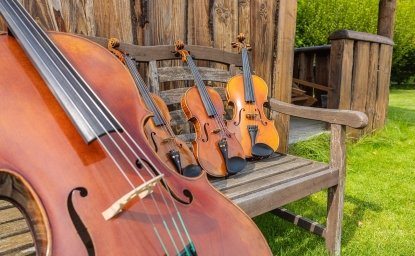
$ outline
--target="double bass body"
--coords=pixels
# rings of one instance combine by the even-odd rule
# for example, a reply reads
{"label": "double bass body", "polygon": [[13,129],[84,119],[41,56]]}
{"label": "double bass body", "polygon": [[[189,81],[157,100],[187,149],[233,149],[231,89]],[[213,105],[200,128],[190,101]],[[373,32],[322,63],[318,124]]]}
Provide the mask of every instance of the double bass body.
{"label": "double bass body", "polygon": [[[52,40],[110,110],[143,151],[149,161],[140,164],[144,179],[150,178],[150,173],[143,171],[143,166],[159,170],[164,176],[167,189],[159,183],[150,196],[132,201],[125,210],[107,222],[102,216],[101,212],[131,189],[131,185],[122,177],[112,159],[123,159],[114,146],[109,146],[110,156],[96,140],[87,145],[71,121],[15,39],[7,34],[0,37],[0,176],[14,182],[0,184],[0,196],[19,203],[12,184],[20,184],[29,195],[27,205],[33,205],[30,209],[20,204],[23,211],[29,214],[33,222],[37,220],[46,225],[45,230],[35,232],[38,254],[46,255],[163,255],[168,251],[172,255],[178,255],[188,243],[170,242],[172,237],[175,241],[180,241],[180,236],[187,238],[182,227],[170,229],[171,234],[166,233],[164,222],[170,227],[174,226],[172,220],[179,212],[198,255],[268,255],[270,251],[261,233],[248,217],[220,194],[208,183],[205,174],[191,180],[166,168],[160,160],[153,154],[144,137],[143,124],[149,115],[139,100],[135,86],[128,71],[106,50],[84,39],[66,34],[50,33]],[[135,172],[131,170],[124,173],[135,185],[141,182]],[[124,169],[128,169],[129,162],[119,160],[118,164]],[[102,136],[101,141],[109,143],[109,136]],[[115,141],[122,146],[121,140],[114,136]],[[128,158],[135,158],[129,153]],[[164,249],[160,240],[164,241]]]}

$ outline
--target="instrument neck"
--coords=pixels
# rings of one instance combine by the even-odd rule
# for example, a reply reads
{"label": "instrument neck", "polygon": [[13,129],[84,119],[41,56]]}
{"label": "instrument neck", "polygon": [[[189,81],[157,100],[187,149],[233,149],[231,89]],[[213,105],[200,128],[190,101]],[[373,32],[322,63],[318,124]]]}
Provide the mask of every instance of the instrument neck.
{"label": "instrument neck", "polygon": [[200,95],[205,108],[207,112],[209,117],[217,116],[218,115],[216,109],[213,104],[208,93],[207,89],[199,72],[191,56],[187,54],[186,59],[186,61],[194,77],[195,83]]}
{"label": "instrument neck", "polygon": [[139,91],[146,105],[150,111],[154,113],[154,115],[153,120],[156,126],[160,126],[168,124],[167,123],[163,116],[160,112],[153,99],[149,90],[138,71],[136,67],[135,63],[130,57],[125,54],[123,54],[124,59],[127,67],[132,75],[132,76]]}
{"label": "instrument neck", "polygon": [[40,27],[36,23],[22,6],[16,1],[10,0],[8,1],[0,1],[0,13],[6,21],[10,29],[50,89],[84,139],[88,143],[107,133],[117,130],[121,131],[121,126],[114,118],[89,86],[68,61]]}
{"label": "instrument neck", "polygon": [[248,52],[247,48],[242,48],[243,71],[244,88],[244,92],[245,102],[250,103],[254,103],[255,101],[255,96],[253,88],[252,75],[249,62]]}

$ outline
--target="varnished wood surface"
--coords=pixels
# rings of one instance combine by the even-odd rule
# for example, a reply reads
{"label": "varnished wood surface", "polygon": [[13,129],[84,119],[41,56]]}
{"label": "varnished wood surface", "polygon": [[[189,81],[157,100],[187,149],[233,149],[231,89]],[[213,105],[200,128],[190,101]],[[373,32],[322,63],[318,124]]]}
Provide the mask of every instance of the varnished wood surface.
{"label": "varnished wood surface", "polygon": [[227,143],[227,157],[230,159],[236,157],[244,161],[245,157],[242,146],[234,134],[228,131],[223,116],[225,111],[223,105],[220,95],[211,87],[206,87],[208,95],[217,114],[216,116],[210,117],[202,101],[199,90],[195,87],[191,87],[184,95],[181,101],[182,108],[188,120],[192,122],[194,126],[196,137],[192,142],[194,154],[202,168],[207,171],[210,175],[218,177],[223,177],[228,175],[228,170],[232,168],[227,165],[226,161],[221,152],[218,143],[223,139],[225,139]]}
{"label": "varnished wood surface", "polygon": [[[37,197],[34,201],[41,210],[40,217],[49,221],[44,225],[49,232],[44,236],[48,243],[46,251],[54,255],[85,255],[87,252],[69,216],[67,199],[73,188],[81,186],[87,188],[89,197],[82,198],[77,191],[72,195],[77,212],[87,227],[95,246],[95,252],[99,255],[139,255],[144,252],[162,254],[162,250],[158,243],[150,223],[143,215],[144,204],[152,217],[161,216],[149,198],[142,200],[114,219],[106,222],[100,213],[129,190],[128,185],[121,175],[113,175],[116,170],[114,164],[97,142],[87,146],[74,127],[14,39],[8,36],[2,36],[0,54],[8,62],[0,62],[1,68],[0,85],[0,94],[4,100],[0,102],[1,116],[8,122],[1,122],[0,165],[3,173],[11,177],[19,177],[12,182],[1,186],[1,195],[7,197],[16,185],[23,183]],[[164,167],[161,161],[154,155],[149,155],[150,160],[158,170],[162,171],[171,190],[184,201],[188,199],[181,193],[185,189],[190,190],[193,196],[192,204],[176,204],[200,254],[209,253],[228,255],[232,253],[243,254],[250,250],[251,255],[259,251],[264,254],[271,254],[261,233],[249,217],[211,187],[204,174],[197,178],[187,179]],[[80,38],[69,35],[54,34],[52,38],[74,66],[85,68],[77,70],[115,114],[124,127],[146,152],[150,152],[150,147],[146,144],[142,131],[142,122],[147,114],[138,98],[137,91],[129,73],[107,50]],[[227,218],[218,218],[219,211],[233,216],[233,225],[230,226]],[[161,200],[161,193],[167,193],[163,188],[153,193],[157,200]],[[127,175],[139,184],[138,177],[129,171]],[[163,225],[158,218],[155,224],[161,230]],[[113,157],[119,158],[121,153],[112,151]],[[166,242],[169,236],[164,232],[161,235]],[[161,211],[166,213],[167,206],[163,204]],[[167,245],[168,251],[173,251],[172,245]],[[106,64],[97,68],[99,61]],[[123,168],[129,165],[125,162],[121,162]],[[235,242],[237,246],[232,248],[231,241]],[[92,68],[100,72],[89,72]],[[237,232],[239,239],[233,239]],[[130,234],[140,234],[139,238]],[[107,142],[110,138],[101,138]],[[176,230],[171,235],[177,236]]]}
{"label": "varnished wood surface", "polygon": [[[261,143],[266,145],[271,148],[273,153],[277,150],[279,143],[279,136],[275,127],[273,120],[269,120],[264,111],[264,105],[267,101],[268,87],[263,79],[255,75],[251,75],[252,82],[252,86],[255,102],[253,103],[247,103],[245,100],[245,91],[246,87],[243,75],[238,75],[231,78],[228,82],[226,88],[228,102],[233,108],[233,117],[226,123],[230,132],[234,133],[240,142],[244,151],[246,157],[253,157],[252,148],[254,146],[251,140],[251,136],[248,130],[249,126],[254,125],[257,127],[257,131],[255,139],[255,143]],[[250,115],[255,117],[253,118],[247,117]]]}

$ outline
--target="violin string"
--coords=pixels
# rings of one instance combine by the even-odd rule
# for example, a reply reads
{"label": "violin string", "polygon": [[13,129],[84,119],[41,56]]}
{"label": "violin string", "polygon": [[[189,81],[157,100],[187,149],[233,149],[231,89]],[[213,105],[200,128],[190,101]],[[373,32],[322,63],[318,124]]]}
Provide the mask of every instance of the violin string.
{"label": "violin string", "polygon": [[[180,221],[181,219],[180,220],[181,216],[179,212],[178,211],[177,207],[175,205],[175,208],[178,214],[179,218]],[[150,163],[152,164],[150,158],[149,160],[148,156],[146,156]],[[79,95],[74,88],[72,88],[78,95],[79,97]],[[143,150],[137,145],[136,146],[140,149],[138,150]],[[134,168],[134,169],[137,173],[139,171]],[[149,173],[151,174],[151,172],[146,168]],[[178,229],[178,234],[181,234],[179,230]],[[33,24],[28,23],[32,26],[33,28]],[[114,161],[116,162],[116,161],[112,156],[113,160]],[[163,195],[165,194],[161,193],[163,197],[165,196]],[[98,120],[99,121],[97,117],[93,116]],[[174,200],[172,199],[173,204],[174,204]],[[21,19],[21,23],[22,21],[24,26],[24,23]],[[99,141],[102,143],[103,143],[100,139]],[[116,142],[114,141],[112,142],[116,144]],[[110,155],[112,154],[108,151],[108,152]],[[109,137],[112,139],[112,138],[110,135]],[[36,32],[36,27],[34,27],[35,29]],[[38,33],[39,35],[39,31],[37,31]],[[121,135],[119,136],[123,138]],[[161,214],[159,215],[163,218],[161,215]],[[82,103],[86,104],[85,102]],[[78,108],[77,111],[79,112]],[[134,150],[133,153],[135,154]],[[167,203],[166,206],[168,207]],[[49,56],[48,56],[49,58],[51,57]],[[131,138],[130,138],[131,140],[133,139]],[[128,158],[127,161],[129,161]],[[183,227],[184,229],[186,228],[184,227]],[[30,22],[29,19],[28,21]],[[89,107],[88,109],[90,110]],[[127,132],[126,133],[129,135]],[[106,148],[104,145],[103,146]],[[137,157],[139,158],[138,155]],[[154,197],[153,200],[154,202]],[[96,104],[95,102],[94,104]],[[108,119],[107,121],[109,121]],[[144,155],[146,155],[145,153]],[[141,176],[140,174],[139,176]],[[190,239],[189,241],[191,241]],[[27,20],[27,17],[26,18]],[[82,100],[83,102],[83,99]],[[154,167],[154,164],[153,165]]]}
{"label": "violin string", "polygon": [[[214,119],[219,126],[220,128],[220,133],[223,139],[226,136],[225,131],[228,131],[227,130],[223,121],[223,118],[219,117],[219,116],[212,102],[210,97],[206,86],[197,86],[199,93],[206,99],[209,106],[208,106],[211,110],[213,114],[214,118]],[[194,76],[196,84],[203,85],[204,85],[203,79],[202,79],[200,74],[191,56],[187,54],[186,59],[188,64]]]}
{"label": "violin string", "polygon": [[[163,130],[167,132],[171,137],[174,137],[174,133],[169,126],[163,115],[159,112],[158,108],[156,107],[151,95],[147,89],[145,83],[141,77],[138,73],[137,68],[133,60],[127,55],[123,53],[122,54],[125,60],[126,65],[133,77],[139,89],[139,91],[142,95],[142,96],[145,100],[147,107],[155,114],[154,118],[157,118],[163,122],[163,124],[161,124]],[[175,149],[175,145],[172,145],[174,142],[170,140],[167,142],[168,148],[171,151]]]}
{"label": "violin string", "polygon": [[[243,74],[244,90],[249,92],[248,93],[248,99],[245,99],[245,101],[248,105],[248,114],[253,116],[251,117],[254,118],[253,123],[256,127],[258,127],[256,114],[256,110],[255,97],[253,91],[252,75],[248,56],[248,51],[246,47],[245,46],[242,50],[243,68],[244,66]],[[251,151],[253,150],[252,149],[254,145],[251,145]],[[243,127],[247,129],[249,128],[247,127]],[[251,121],[248,123],[252,123]],[[251,136],[251,134],[248,135]]]}

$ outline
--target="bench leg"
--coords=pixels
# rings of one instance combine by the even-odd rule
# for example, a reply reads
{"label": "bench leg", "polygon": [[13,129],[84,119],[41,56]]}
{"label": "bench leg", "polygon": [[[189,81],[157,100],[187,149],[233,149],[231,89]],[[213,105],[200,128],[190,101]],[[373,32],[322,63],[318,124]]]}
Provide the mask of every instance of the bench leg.
{"label": "bench leg", "polygon": [[345,135],[345,127],[340,125],[332,124],[331,127],[331,167],[339,169],[339,177],[338,184],[328,189],[327,208],[327,220],[325,236],[326,246],[331,255],[341,255],[341,241],[342,225],[344,202],[345,163],[346,159]]}

